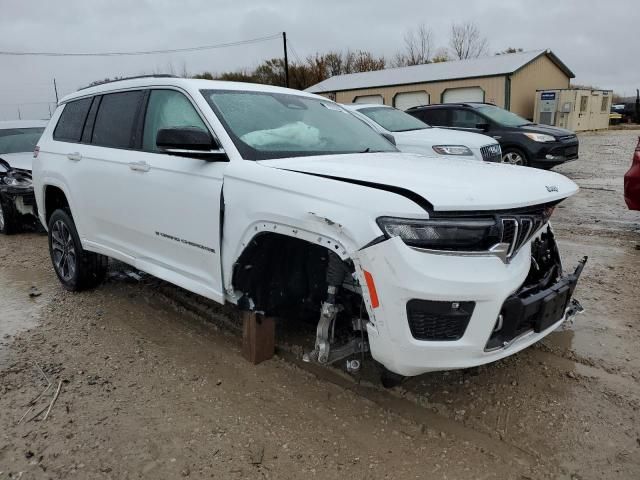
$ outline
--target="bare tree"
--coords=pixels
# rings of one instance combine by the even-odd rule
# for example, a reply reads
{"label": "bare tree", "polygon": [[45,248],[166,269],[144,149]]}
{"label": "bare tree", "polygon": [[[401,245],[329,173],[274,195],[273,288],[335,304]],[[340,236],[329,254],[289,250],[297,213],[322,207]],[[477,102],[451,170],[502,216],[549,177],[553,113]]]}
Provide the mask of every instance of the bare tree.
{"label": "bare tree", "polygon": [[408,30],[405,34],[404,39],[404,49],[396,54],[392,62],[393,65],[398,67],[425,64],[431,62],[431,57],[433,45],[433,33],[425,24],[421,24],[415,29]]}
{"label": "bare tree", "polygon": [[451,51],[455,58],[462,60],[472,58],[476,58],[488,54],[488,42],[486,37],[482,36],[476,24],[469,22],[458,24],[452,24],[449,43]]}

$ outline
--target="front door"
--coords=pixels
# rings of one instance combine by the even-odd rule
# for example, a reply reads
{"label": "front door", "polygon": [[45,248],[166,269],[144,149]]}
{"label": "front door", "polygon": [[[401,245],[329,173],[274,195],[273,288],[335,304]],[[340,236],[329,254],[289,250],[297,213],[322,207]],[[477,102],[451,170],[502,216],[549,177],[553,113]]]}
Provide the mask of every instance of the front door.
{"label": "front door", "polygon": [[220,207],[223,178],[226,162],[211,162],[202,159],[170,155],[161,152],[156,145],[156,136],[159,129],[175,127],[193,127],[208,130],[203,118],[187,96],[180,91],[171,89],[156,89],[150,91],[145,116],[140,152],[136,153],[135,160],[128,165],[129,170],[126,190],[133,193],[130,204],[131,212],[123,212],[132,220],[131,228],[136,229],[144,240],[136,250],[136,266],[145,271],[219,302],[224,300],[220,262]]}

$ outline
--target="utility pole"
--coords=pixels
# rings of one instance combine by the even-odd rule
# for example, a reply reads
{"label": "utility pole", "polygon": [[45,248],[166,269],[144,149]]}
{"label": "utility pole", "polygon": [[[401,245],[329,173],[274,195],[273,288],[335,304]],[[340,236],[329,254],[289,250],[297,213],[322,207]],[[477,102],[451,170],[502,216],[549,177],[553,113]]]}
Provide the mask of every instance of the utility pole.
{"label": "utility pole", "polygon": [[21,113],[19,105],[17,108],[18,114],[18,119],[21,120]]}
{"label": "utility pole", "polygon": [[56,101],[56,105],[57,105],[59,100],[58,95],[57,86],[55,77],[54,76],[53,81],[54,89]]}
{"label": "utility pole", "polygon": [[289,85],[289,77],[288,62],[287,43],[286,36],[286,32],[282,32],[283,41],[284,53],[284,58],[285,80],[285,85],[288,89]]}

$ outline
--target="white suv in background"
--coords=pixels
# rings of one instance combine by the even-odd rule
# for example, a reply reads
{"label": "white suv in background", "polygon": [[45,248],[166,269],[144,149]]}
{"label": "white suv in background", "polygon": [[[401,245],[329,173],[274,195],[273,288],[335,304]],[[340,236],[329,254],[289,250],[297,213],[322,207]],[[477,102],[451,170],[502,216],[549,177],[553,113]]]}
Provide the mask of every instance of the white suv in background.
{"label": "white suv in background", "polygon": [[418,119],[402,111],[392,107],[376,104],[359,104],[343,104],[344,107],[384,136],[393,140],[399,150],[409,153],[418,153],[430,156],[443,156],[452,159],[471,159],[502,163],[502,154],[500,144],[491,137],[476,133],[432,127]]}
{"label": "white suv in background", "polygon": [[66,289],[79,290],[96,285],[104,275],[108,256],[221,303],[227,302],[267,315],[313,321],[309,328],[316,333],[315,347],[306,357],[323,365],[367,350],[382,365],[386,380],[433,370],[471,367],[508,356],[543,338],[574,313],[571,298],[584,262],[574,271],[563,272],[549,218],[557,204],[578,190],[572,181],[556,173],[484,162],[459,162],[404,153],[344,109],[325,98],[298,91],[262,85],[162,77],[150,77],[117,81],[81,90],[63,99],[44,133],[34,163],[34,183],[40,218],[48,230],[50,252],[55,272]]}

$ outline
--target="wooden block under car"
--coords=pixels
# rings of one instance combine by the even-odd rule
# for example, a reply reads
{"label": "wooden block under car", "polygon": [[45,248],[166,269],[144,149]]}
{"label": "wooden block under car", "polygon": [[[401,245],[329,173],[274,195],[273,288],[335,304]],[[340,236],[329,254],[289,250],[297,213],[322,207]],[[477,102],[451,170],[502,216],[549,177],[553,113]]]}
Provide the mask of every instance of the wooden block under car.
{"label": "wooden block under car", "polygon": [[249,311],[242,312],[243,326],[243,355],[247,360],[255,365],[267,360],[273,357],[275,350],[275,321],[273,317],[268,317]]}

